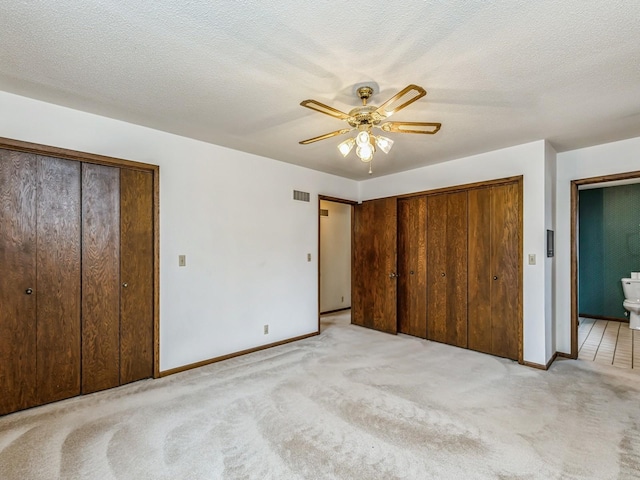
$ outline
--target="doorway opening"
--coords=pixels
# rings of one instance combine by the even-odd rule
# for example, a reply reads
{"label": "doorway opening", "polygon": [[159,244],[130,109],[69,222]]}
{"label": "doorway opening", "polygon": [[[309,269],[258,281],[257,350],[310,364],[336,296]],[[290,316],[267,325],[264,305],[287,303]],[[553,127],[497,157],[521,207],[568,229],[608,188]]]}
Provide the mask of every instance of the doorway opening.
{"label": "doorway opening", "polygon": [[352,233],[353,205],[357,202],[319,195],[318,223],[319,245],[318,258],[318,331],[320,331],[320,320],[321,316],[340,313],[347,314],[351,307]]}
{"label": "doorway opening", "polygon": [[631,271],[640,271],[640,211],[632,202],[640,202],[640,171],[575,180],[571,184],[571,358],[610,364],[625,368],[640,368],[640,331],[630,331],[625,318],[628,313],[622,306],[624,299],[621,280],[631,275]]}

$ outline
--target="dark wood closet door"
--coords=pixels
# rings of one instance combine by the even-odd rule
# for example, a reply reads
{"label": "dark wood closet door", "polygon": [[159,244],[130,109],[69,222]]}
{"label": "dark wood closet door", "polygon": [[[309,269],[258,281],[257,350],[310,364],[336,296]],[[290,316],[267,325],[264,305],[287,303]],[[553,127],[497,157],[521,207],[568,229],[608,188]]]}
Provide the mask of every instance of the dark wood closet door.
{"label": "dark wood closet door", "polygon": [[483,352],[516,360],[520,358],[520,328],[522,320],[520,305],[520,267],[521,263],[520,254],[520,191],[518,182],[473,190],[469,191],[469,348]]}
{"label": "dark wood closet door", "polygon": [[153,178],[151,173],[126,169],[122,169],[120,174],[121,210],[121,251],[121,293],[120,350],[121,354],[120,365],[120,383],[124,384],[153,376]]}
{"label": "dark wood closet door", "polygon": [[120,385],[120,324],[120,258],[119,251],[120,241],[119,234],[120,230],[119,205],[120,192],[119,185],[120,172],[118,168],[82,163],[82,170],[82,393],[89,393]]}
{"label": "dark wood closet door", "polygon": [[[4,150],[0,150],[0,372],[0,415],[36,405],[36,298],[37,294],[36,271],[36,155]],[[29,288],[32,294],[27,294]]]}
{"label": "dark wood closet door", "polygon": [[467,347],[467,191],[430,196],[428,202],[427,245],[428,256],[427,273],[427,303],[428,307],[427,324],[427,338],[437,341],[463,347]]}
{"label": "dark wood closet door", "polygon": [[492,279],[491,297],[492,337],[492,354],[516,360],[519,358],[521,317],[520,310],[520,212],[520,204],[519,185],[514,183],[492,187],[491,209],[492,213],[491,230],[491,270],[493,274]]}
{"label": "dark wood closet door", "polygon": [[471,189],[468,194],[469,204],[469,231],[468,310],[468,332],[469,348],[478,351],[488,353],[492,352],[491,296],[492,281],[491,250],[491,205],[492,201],[491,188]]}
{"label": "dark wood closet door", "polygon": [[447,227],[447,280],[447,307],[449,327],[447,331],[448,335],[447,343],[466,348],[468,343],[467,334],[467,303],[468,241],[467,234],[468,228],[467,191],[448,194]]}
{"label": "dark wood closet door", "polygon": [[429,253],[427,263],[427,339],[446,343],[447,335],[447,280],[446,276],[447,258],[446,252],[447,212],[447,195],[428,196],[427,248]]}
{"label": "dark wood closet door", "polygon": [[80,347],[81,343],[80,306],[81,215],[80,176],[80,162],[44,157],[38,157],[37,183],[38,187],[37,204],[37,376],[38,404],[47,403],[80,394]]}
{"label": "dark wood closet door", "polygon": [[354,238],[352,251],[353,259],[352,286],[352,323],[390,333],[397,333],[397,281],[396,277],[397,219],[396,198],[388,198],[364,202],[354,207]]}
{"label": "dark wood closet door", "polygon": [[427,230],[427,201],[426,196],[398,199],[398,332],[425,338],[427,333],[427,293],[426,288]]}

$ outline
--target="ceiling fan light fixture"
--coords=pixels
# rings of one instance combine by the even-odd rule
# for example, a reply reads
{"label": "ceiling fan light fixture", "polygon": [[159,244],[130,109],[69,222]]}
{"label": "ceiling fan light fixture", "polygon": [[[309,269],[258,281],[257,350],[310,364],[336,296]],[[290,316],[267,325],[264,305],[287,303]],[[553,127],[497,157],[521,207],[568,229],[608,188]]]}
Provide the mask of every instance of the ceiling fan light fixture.
{"label": "ceiling fan light fixture", "polygon": [[385,154],[388,154],[390,150],[394,143],[394,141],[389,138],[382,136],[378,135],[375,139],[376,146],[382,150]]}
{"label": "ceiling fan light fixture", "polygon": [[361,147],[370,144],[370,134],[366,131],[360,131],[356,137],[356,143]]}
{"label": "ceiling fan light fixture", "polygon": [[359,145],[356,149],[356,153],[359,158],[364,162],[369,162],[373,159],[374,150],[373,146],[369,143],[363,145]]}
{"label": "ceiling fan light fixture", "polygon": [[343,157],[346,157],[350,152],[353,148],[356,142],[354,138],[350,138],[338,144],[338,148]]}
{"label": "ceiling fan light fixture", "polygon": [[350,138],[338,144],[339,151],[345,157],[355,148],[356,154],[362,162],[369,163],[369,174],[372,170],[371,165],[375,153],[378,148],[387,155],[395,142],[387,137],[372,134],[372,128],[378,128],[385,132],[421,134],[434,134],[439,131],[441,124],[433,122],[381,122],[391,115],[405,108],[426,95],[426,90],[419,86],[413,84],[409,85],[379,106],[372,105],[367,102],[374,92],[374,88],[363,84],[357,88],[357,94],[363,105],[353,108],[347,113],[324,104],[315,100],[304,100],[299,105],[346,122],[350,128],[345,128],[298,142],[305,145],[340,135],[346,134],[354,130],[358,132],[354,138]]}

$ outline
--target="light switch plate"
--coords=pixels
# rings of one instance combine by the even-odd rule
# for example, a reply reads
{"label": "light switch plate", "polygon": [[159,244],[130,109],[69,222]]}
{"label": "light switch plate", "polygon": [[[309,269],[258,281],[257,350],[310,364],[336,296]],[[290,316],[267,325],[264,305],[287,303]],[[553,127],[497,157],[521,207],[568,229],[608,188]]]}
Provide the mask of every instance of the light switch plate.
{"label": "light switch plate", "polygon": [[307,256],[307,261],[310,262],[311,262],[311,253],[308,253]]}
{"label": "light switch plate", "polygon": [[179,255],[179,266],[181,267],[185,267],[186,265],[186,255]]}
{"label": "light switch plate", "polygon": [[529,254],[528,257],[528,261],[529,265],[535,265],[536,263],[536,255],[534,254]]}

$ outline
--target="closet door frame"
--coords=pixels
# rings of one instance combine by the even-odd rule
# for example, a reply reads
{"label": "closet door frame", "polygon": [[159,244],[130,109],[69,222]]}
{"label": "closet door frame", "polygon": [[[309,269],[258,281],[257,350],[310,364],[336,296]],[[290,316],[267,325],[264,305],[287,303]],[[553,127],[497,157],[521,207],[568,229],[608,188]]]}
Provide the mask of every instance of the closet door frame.
{"label": "closet door frame", "polygon": [[153,378],[160,378],[159,349],[159,166],[155,165],[83,152],[38,144],[0,137],[0,148],[10,150],[47,156],[87,163],[150,172],[153,178],[153,328]]}

